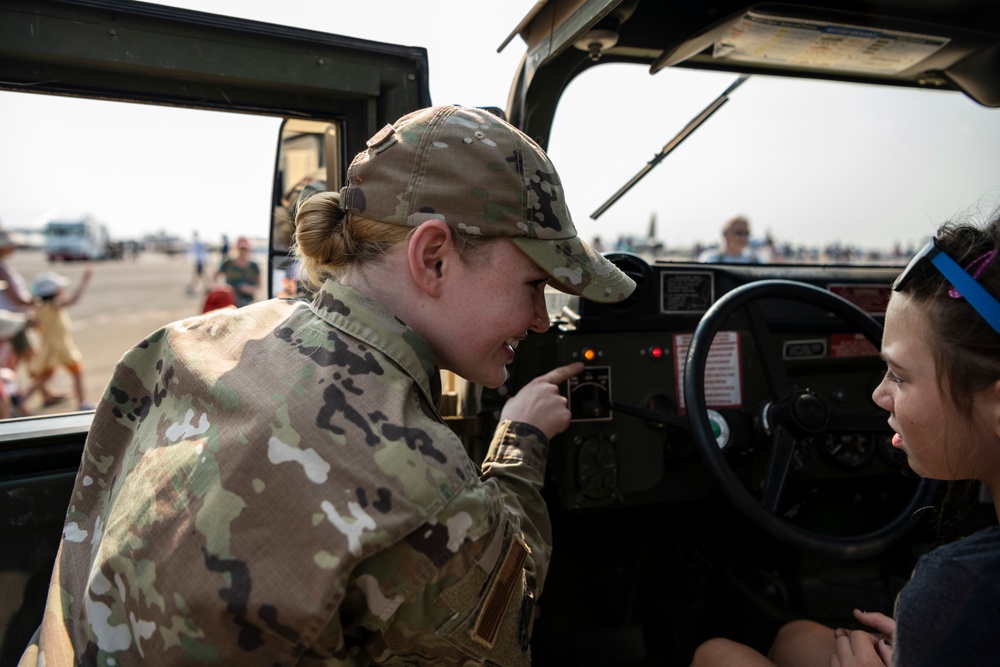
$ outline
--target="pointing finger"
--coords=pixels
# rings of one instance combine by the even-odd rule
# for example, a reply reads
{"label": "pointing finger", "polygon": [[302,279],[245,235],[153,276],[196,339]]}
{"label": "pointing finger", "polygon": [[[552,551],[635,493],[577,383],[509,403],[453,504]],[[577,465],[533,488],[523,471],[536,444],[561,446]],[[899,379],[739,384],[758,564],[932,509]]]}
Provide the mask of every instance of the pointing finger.
{"label": "pointing finger", "polygon": [[538,377],[538,380],[558,385],[571,377],[575,376],[583,370],[584,366],[583,362],[576,362],[556,368]]}

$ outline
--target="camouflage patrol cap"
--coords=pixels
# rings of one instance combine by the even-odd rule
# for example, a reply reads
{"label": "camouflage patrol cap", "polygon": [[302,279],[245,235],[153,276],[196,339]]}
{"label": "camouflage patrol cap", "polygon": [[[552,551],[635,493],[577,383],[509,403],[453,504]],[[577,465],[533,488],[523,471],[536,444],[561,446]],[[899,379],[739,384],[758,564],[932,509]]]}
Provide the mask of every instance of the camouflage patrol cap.
{"label": "camouflage patrol cap", "polygon": [[553,278],[553,287],[598,302],[610,303],[624,300],[636,286],[633,281],[579,238],[568,210],[558,173],[541,148],[521,131],[484,109],[442,105],[416,111],[383,128],[367,142],[367,149],[356,156],[348,170],[348,184],[341,193],[344,209],[387,223],[414,226],[436,218],[472,236],[507,237]]}

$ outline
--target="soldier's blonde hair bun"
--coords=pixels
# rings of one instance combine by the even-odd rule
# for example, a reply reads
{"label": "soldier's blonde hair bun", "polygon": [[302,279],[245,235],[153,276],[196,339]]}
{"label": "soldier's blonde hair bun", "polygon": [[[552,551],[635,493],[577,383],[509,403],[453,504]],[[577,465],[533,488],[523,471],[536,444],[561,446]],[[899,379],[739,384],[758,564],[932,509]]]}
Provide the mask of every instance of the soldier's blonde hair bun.
{"label": "soldier's blonde hair bun", "polygon": [[349,266],[379,259],[395,245],[405,242],[414,229],[409,227],[374,221],[355,214],[348,214],[341,206],[340,192],[324,191],[311,196],[299,206],[295,220],[295,247],[301,262],[303,278],[314,287],[320,287],[327,278],[339,278]]}

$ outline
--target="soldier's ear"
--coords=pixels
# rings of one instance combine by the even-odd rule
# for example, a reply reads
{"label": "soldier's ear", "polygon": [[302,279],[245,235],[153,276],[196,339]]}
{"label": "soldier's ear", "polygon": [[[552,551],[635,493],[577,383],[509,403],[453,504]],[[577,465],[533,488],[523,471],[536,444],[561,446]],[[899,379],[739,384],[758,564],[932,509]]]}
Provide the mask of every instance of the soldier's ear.
{"label": "soldier's ear", "polygon": [[444,221],[434,219],[422,223],[411,236],[408,248],[408,256],[410,271],[415,283],[421,291],[432,297],[439,297],[455,255],[451,230]]}

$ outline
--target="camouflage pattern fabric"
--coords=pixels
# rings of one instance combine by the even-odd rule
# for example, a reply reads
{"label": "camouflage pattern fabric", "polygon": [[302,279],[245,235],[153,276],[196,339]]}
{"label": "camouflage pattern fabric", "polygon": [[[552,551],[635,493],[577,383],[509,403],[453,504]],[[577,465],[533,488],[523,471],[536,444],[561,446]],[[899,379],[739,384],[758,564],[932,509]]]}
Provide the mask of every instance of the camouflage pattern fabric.
{"label": "camouflage pattern fabric", "polygon": [[72,497],[41,626],[20,665],[279,665],[528,664],[533,601],[541,590],[550,554],[550,526],[540,491],[547,452],[545,436],[529,424],[502,422],[480,472],[437,413],[436,369],[427,343],[375,303],[354,290],[328,280],[313,302],[278,299],[183,320],[155,332],[123,357],[97,411]]}

